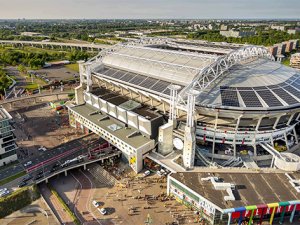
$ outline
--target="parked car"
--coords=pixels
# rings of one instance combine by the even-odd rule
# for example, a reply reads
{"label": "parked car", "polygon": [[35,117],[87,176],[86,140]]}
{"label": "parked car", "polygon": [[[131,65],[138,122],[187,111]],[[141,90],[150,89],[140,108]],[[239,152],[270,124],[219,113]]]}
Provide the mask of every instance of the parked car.
{"label": "parked car", "polygon": [[38,151],[42,151],[40,152],[45,151],[47,150],[46,147],[42,146],[41,145],[38,149]]}
{"label": "parked car", "polygon": [[7,190],[5,191],[4,191],[0,193],[0,197],[2,197],[6,196],[10,194],[10,192],[11,191]]}
{"label": "parked car", "polygon": [[146,177],[150,175],[151,173],[151,171],[150,170],[146,170],[143,174],[144,177]]}
{"label": "parked car", "polygon": [[23,178],[22,181],[25,182],[30,181],[28,180],[32,179],[32,176],[29,174]]}
{"label": "parked car", "polygon": [[106,215],[107,213],[106,209],[104,208],[99,209],[98,207],[99,212],[103,215]]}
{"label": "parked car", "polygon": [[168,174],[162,169],[158,171],[157,170],[157,175],[161,177],[162,176],[164,176]]}
{"label": "parked car", "polygon": [[19,183],[18,186],[18,187],[22,187],[26,185],[27,185],[27,183],[23,181]]}
{"label": "parked car", "polygon": [[94,206],[94,207],[98,208],[100,206],[99,202],[98,202],[95,200],[93,200],[92,203]]}
{"label": "parked car", "polygon": [[27,161],[29,162],[24,163],[24,167],[26,167],[32,164],[32,161]]}
{"label": "parked car", "polygon": [[7,188],[2,188],[4,189],[0,189],[0,193],[4,192],[8,190]]}

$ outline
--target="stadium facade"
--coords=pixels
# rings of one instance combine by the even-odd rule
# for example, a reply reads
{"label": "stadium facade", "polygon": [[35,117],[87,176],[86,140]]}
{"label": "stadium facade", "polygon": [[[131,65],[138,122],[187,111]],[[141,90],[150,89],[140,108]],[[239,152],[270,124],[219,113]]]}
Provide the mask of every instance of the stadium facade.
{"label": "stadium facade", "polygon": [[154,151],[163,157],[175,151],[181,156],[183,169],[193,169],[196,155],[208,164],[217,165],[213,162],[237,162],[236,158],[250,161],[249,165],[255,167],[257,162],[269,161],[278,168],[292,171],[299,170],[299,157],[289,152],[281,153],[277,150],[289,150],[298,143],[297,127],[299,122],[300,100],[300,72],[274,61],[266,48],[255,46],[245,46],[232,44],[168,39],[142,39],[142,40],[115,45],[108,49],[101,51],[96,57],[85,63],[80,63],[80,86],[75,89],[76,105],[69,108],[70,122],[72,126],[93,131],[120,149],[134,170],[138,173],[143,167],[143,159]]}

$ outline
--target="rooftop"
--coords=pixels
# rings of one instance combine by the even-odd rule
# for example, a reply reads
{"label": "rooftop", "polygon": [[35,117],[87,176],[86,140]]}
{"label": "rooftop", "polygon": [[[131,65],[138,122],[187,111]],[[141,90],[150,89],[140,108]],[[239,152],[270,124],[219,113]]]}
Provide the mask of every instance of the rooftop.
{"label": "rooftop", "polygon": [[161,115],[152,110],[147,106],[141,105],[141,104],[126,97],[113,92],[107,89],[97,87],[92,89],[91,93],[107,101],[126,110],[135,112],[137,114],[146,118],[147,119],[151,120],[156,118],[161,117]]}
{"label": "rooftop", "polygon": [[[215,61],[218,57],[217,55],[203,54],[170,50],[146,47],[138,46],[123,46],[123,47],[104,57],[102,61],[105,67],[96,71],[100,73],[107,73],[104,68],[106,67],[124,71],[123,72],[123,77],[125,72],[130,72],[142,76],[177,84],[184,86],[190,83],[200,70],[208,66]],[[129,82],[129,78],[124,81]],[[121,77],[118,78],[122,81]]]}
{"label": "rooftop", "polygon": [[[211,202],[222,209],[233,208],[252,205],[265,204],[295,200],[299,199],[300,195],[292,186],[289,182],[289,180],[284,173],[225,173],[217,172],[219,173],[197,172],[179,172],[177,173],[171,174],[171,176]],[[220,178],[226,183],[231,183],[235,185],[235,189],[233,192],[236,200],[232,201],[225,201],[223,197],[229,194],[224,190],[215,190],[211,182],[201,180],[201,178],[206,178],[211,176]],[[299,179],[298,175],[296,175],[298,180]]]}
{"label": "rooftop", "polygon": [[[98,109],[88,104],[84,104],[86,105],[81,105],[75,106],[71,108],[70,109],[85,118],[89,121],[95,124],[108,132],[112,135],[115,136],[120,139],[124,142],[136,149],[148,143],[152,142],[152,140],[140,134],[138,130],[133,128],[126,128],[125,125],[117,120],[113,119],[105,114],[100,113]],[[132,134],[136,132],[138,134],[132,135]],[[115,127],[119,129],[111,129]]]}
{"label": "rooftop", "polygon": [[11,115],[8,113],[6,109],[1,106],[0,107],[0,121],[5,120],[12,119]]}

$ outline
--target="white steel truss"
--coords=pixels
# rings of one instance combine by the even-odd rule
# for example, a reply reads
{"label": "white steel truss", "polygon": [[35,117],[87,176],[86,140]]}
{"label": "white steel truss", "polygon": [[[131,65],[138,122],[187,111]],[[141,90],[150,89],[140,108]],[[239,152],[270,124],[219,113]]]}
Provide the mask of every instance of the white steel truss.
{"label": "white steel truss", "polygon": [[199,73],[190,84],[183,89],[179,94],[179,100],[181,104],[185,104],[187,96],[188,91],[192,89],[197,90],[201,93],[204,90],[211,85],[214,81],[225,73],[229,69],[234,65],[240,62],[254,57],[265,58],[274,61],[274,57],[270,54],[266,48],[257,46],[247,46],[240,49],[232,51],[232,52],[225,56],[220,58],[216,61],[210,65],[200,71]]}

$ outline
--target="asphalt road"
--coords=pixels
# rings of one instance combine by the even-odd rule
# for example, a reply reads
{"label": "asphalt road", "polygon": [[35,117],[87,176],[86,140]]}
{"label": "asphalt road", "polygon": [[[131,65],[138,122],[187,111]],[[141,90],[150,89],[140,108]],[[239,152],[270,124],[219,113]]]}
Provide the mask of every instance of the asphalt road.
{"label": "asphalt road", "polygon": [[23,168],[22,164],[16,164],[12,166],[8,166],[7,168],[4,168],[0,170],[0,180],[2,180],[13,175],[21,172],[24,171],[24,166]]}

